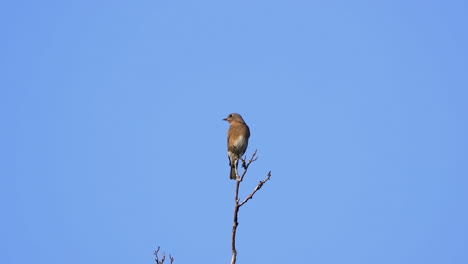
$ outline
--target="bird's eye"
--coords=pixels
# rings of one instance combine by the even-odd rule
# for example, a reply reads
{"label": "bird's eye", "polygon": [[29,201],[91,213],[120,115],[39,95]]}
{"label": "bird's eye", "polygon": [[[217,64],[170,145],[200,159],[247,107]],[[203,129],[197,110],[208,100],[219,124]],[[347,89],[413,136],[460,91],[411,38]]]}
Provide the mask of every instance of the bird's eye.
{"label": "bird's eye", "polygon": [[230,114],[229,117],[232,117],[232,114]]}

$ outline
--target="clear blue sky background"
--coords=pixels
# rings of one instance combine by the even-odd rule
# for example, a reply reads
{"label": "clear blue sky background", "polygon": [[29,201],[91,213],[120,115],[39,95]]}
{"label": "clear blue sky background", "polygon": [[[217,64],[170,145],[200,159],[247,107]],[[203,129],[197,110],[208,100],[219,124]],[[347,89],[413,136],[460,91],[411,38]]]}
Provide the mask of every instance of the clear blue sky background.
{"label": "clear blue sky background", "polygon": [[468,5],[466,1],[179,1],[3,1],[0,5],[0,114],[1,120],[0,183],[0,263],[74,264],[83,263],[154,263],[152,252],[159,246],[176,257],[176,263],[229,263],[235,182],[230,181],[226,147],[227,122],[220,121],[231,112],[241,112],[252,131],[248,155],[258,148],[259,160],[253,164],[242,189],[244,198],[271,169],[272,179],[241,211],[238,233],[238,263],[402,264],[468,263],[468,126]]}

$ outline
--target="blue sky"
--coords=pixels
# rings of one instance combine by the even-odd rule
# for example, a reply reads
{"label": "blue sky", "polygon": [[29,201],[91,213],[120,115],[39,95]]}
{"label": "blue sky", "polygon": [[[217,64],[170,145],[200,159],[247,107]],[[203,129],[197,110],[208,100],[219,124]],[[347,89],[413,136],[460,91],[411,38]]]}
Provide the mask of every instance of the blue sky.
{"label": "blue sky", "polygon": [[253,164],[241,189],[244,198],[271,169],[273,178],[240,212],[238,235],[238,263],[282,263],[361,264],[468,263],[468,171],[467,107],[468,94],[468,2],[464,1],[156,1],[5,1],[0,4],[0,58],[1,178],[0,263],[154,263],[152,252],[159,246],[176,257],[176,263],[229,263],[235,182],[230,181],[226,147],[227,123],[220,120],[232,112],[241,113],[252,131],[247,155],[258,149],[259,160]]}

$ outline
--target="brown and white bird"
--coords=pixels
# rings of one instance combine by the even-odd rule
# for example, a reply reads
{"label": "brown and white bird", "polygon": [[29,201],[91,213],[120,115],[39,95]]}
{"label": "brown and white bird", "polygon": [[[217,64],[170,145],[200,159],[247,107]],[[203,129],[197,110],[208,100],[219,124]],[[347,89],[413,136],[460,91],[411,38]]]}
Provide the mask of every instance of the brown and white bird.
{"label": "brown and white bird", "polygon": [[228,145],[228,152],[229,164],[231,168],[230,175],[230,179],[236,180],[238,175],[237,170],[239,158],[244,154],[247,148],[250,135],[250,131],[247,125],[240,114],[236,113],[231,113],[228,117],[222,120],[228,121],[230,123],[230,127],[228,131],[228,135],[227,139]]}

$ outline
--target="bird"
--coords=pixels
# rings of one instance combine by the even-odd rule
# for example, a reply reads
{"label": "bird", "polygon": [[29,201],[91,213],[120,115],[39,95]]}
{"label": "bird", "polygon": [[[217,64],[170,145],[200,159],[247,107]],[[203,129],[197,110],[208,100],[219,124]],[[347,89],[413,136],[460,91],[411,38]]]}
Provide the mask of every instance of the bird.
{"label": "bird", "polygon": [[230,179],[236,180],[238,175],[237,170],[239,158],[245,153],[248,145],[248,141],[250,136],[250,130],[248,126],[245,122],[240,114],[236,113],[230,113],[224,120],[230,123],[227,140],[228,150],[228,154],[229,164],[231,168],[230,173]]}

